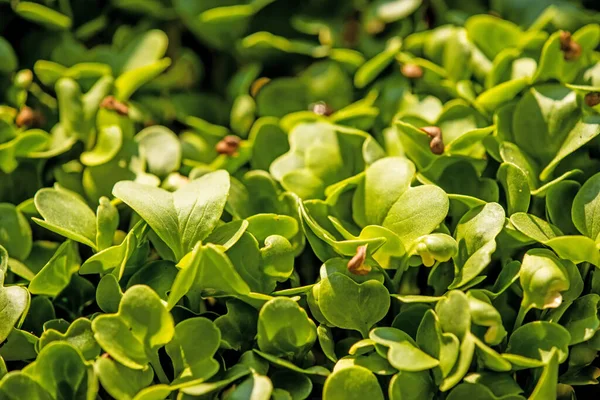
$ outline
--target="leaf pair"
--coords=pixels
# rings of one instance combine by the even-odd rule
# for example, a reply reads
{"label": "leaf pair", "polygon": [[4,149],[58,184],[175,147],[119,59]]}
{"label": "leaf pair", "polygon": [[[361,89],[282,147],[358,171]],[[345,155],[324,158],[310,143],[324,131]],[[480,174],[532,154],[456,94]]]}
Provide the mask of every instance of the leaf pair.
{"label": "leaf pair", "polygon": [[224,171],[217,171],[205,175],[198,179],[193,181],[172,193],[165,190],[132,182],[121,182],[116,185],[113,190],[114,195],[128,205],[146,221],[158,237],[167,247],[163,251],[168,259],[179,261],[195,247],[198,242],[204,240],[214,229],[217,225],[225,206],[230,187],[229,174]]}
{"label": "leaf pair", "polygon": [[47,229],[67,238],[84,244],[95,250],[101,250],[112,245],[113,236],[116,231],[119,219],[118,212],[112,203],[106,198],[102,198],[96,214],[80,196],[75,193],[60,187],[40,189],[34,197],[35,206],[43,219],[32,218],[34,222]]}

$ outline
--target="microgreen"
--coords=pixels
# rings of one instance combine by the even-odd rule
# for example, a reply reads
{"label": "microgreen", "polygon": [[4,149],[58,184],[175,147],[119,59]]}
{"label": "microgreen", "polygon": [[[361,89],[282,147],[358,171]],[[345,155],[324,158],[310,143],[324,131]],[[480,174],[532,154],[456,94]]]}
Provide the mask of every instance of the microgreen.
{"label": "microgreen", "polygon": [[109,1],[37,0],[0,0],[0,399],[158,400],[163,399],[341,400],[594,399],[600,371],[600,9],[596,1],[513,0],[435,1],[413,0],[113,0]]}

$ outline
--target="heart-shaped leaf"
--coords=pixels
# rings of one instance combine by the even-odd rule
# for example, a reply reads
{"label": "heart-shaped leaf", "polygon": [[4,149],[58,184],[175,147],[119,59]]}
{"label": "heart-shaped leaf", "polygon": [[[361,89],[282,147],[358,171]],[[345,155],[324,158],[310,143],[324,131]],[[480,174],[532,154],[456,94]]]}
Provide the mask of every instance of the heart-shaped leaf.
{"label": "heart-shaped leaf", "polygon": [[375,400],[385,399],[375,375],[366,368],[357,366],[345,368],[336,371],[327,378],[323,391],[323,398],[329,400],[339,400],[343,399],[348,400],[357,400],[367,398]]}
{"label": "heart-shaped leaf", "polygon": [[180,323],[175,326],[175,334],[172,340],[167,344],[166,349],[173,363],[176,379],[173,383],[177,384],[192,380],[196,382],[200,379],[205,380],[209,378],[217,372],[219,368],[219,364],[213,357],[220,346],[221,333],[214,323],[208,319],[199,317],[188,319]]}
{"label": "heart-shaped leaf", "polygon": [[146,286],[138,285],[130,288],[126,291],[120,303],[118,312],[114,314],[103,314],[92,321],[92,328],[96,341],[113,358],[128,368],[142,370],[151,362],[156,371],[159,365],[157,350],[171,341],[175,331],[172,317],[156,293]]}
{"label": "heart-shaped leaf", "polygon": [[305,311],[294,301],[288,298],[278,297],[267,302],[262,308],[259,314],[257,339],[259,348],[263,351],[277,356],[292,357],[297,357],[303,355],[314,343],[317,337],[316,326],[308,317]]}
{"label": "heart-shaped leaf", "polygon": [[339,328],[358,330],[365,338],[370,328],[387,314],[390,304],[389,293],[385,286],[378,281],[372,280],[359,284],[352,279],[340,273],[336,272],[328,276],[320,282],[318,291],[319,301],[319,306],[325,318]]}
{"label": "heart-shaped leaf", "polygon": [[80,318],[75,320],[64,333],[53,329],[47,329],[41,336],[38,345],[40,350],[54,342],[66,342],[78,350],[86,360],[94,360],[99,354],[101,349],[94,338],[94,334],[91,327],[91,321],[85,318]]}

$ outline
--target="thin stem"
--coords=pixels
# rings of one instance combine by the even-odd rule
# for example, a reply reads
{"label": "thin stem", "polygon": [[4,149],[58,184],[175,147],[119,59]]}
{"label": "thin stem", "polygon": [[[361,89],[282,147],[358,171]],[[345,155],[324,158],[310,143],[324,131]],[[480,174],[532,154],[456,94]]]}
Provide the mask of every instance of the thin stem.
{"label": "thin stem", "polygon": [[391,278],[385,269],[382,267],[377,263],[376,262],[375,268],[380,271],[383,275],[386,286],[388,286],[388,290],[394,290],[394,284]]}
{"label": "thin stem", "polygon": [[513,329],[513,332],[521,326],[529,309],[521,306],[519,309],[518,315],[517,315]]}
{"label": "thin stem", "polygon": [[170,383],[168,378],[165,373],[160,362],[159,356],[157,351],[151,351],[149,355],[150,361],[151,366],[152,366],[160,382],[167,385]]}
{"label": "thin stem", "polygon": [[408,266],[408,258],[409,257],[405,256],[400,260],[400,264],[394,276],[392,281],[393,289],[393,293],[397,294],[399,290],[402,277]]}

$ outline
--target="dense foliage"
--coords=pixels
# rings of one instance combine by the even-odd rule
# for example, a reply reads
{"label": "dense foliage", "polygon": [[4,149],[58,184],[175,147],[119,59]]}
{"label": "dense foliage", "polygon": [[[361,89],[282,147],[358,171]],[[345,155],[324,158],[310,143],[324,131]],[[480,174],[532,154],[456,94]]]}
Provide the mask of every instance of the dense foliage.
{"label": "dense foliage", "polygon": [[453,400],[598,399],[600,335],[600,57],[600,15],[596,1],[524,0],[0,0],[0,400],[201,399]]}

